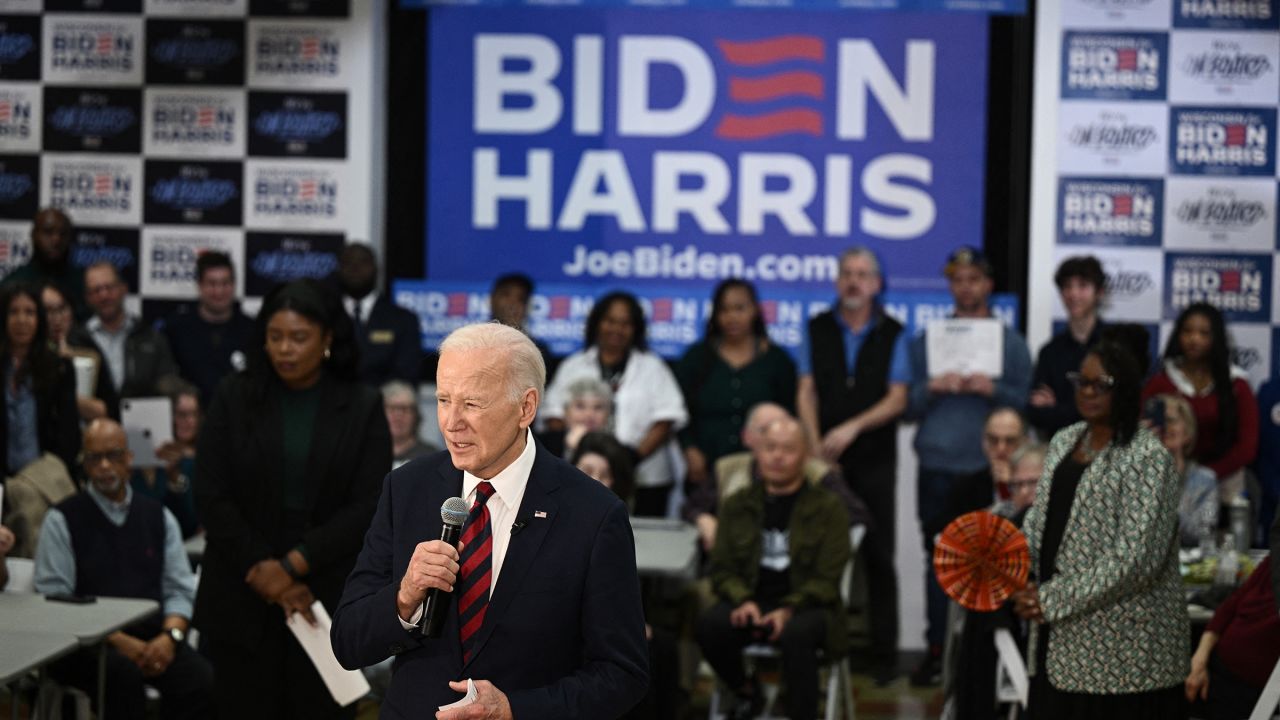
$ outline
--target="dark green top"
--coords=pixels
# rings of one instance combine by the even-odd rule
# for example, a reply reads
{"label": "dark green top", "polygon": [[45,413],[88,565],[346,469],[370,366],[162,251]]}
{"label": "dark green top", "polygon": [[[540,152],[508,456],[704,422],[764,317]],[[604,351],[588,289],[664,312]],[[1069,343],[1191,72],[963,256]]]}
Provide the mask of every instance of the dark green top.
{"label": "dark green top", "polygon": [[311,448],[313,430],[323,386],[323,380],[303,390],[284,389],[281,393],[281,405],[283,425],[284,463],[283,490],[284,509],[287,514],[304,514],[306,510],[306,496],[305,475]]}
{"label": "dark green top", "polygon": [[709,467],[721,456],[742,451],[741,432],[747,415],[753,406],[762,402],[775,402],[794,414],[797,382],[796,364],[786,351],[771,343],[748,364],[736,370],[723,360],[712,344],[704,340],[691,346],[676,366],[676,374],[681,386],[690,418],[688,425],[678,434],[682,447],[696,446],[705,455]]}

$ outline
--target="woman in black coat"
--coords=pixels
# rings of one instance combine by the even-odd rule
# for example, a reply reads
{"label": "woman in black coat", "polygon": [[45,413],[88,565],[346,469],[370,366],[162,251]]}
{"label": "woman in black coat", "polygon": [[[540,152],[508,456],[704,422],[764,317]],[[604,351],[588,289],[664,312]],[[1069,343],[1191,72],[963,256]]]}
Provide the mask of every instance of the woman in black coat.
{"label": "woman in black coat", "polygon": [[[80,449],[80,433],[74,374],[70,362],[58,356],[49,343],[47,318],[41,303],[39,291],[32,285],[16,283],[0,289],[0,311],[5,319],[4,333],[0,333],[0,362],[4,370],[3,395],[5,412],[0,412],[0,434],[5,440],[3,477],[10,477],[46,452],[54,454],[70,469],[75,467],[75,459]],[[22,418],[10,428],[10,417]]]}
{"label": "woman in black coat", "polygon": [[286,625],[286,616],[296,612],[310,620],[312,603],[318,599],[331,613],[357,557],[391,459],[391,439],[378,392],[356,382],[357,352],[350,321],[336,296],[314,281],[300,281],[279,287],[266,297],[257,318],[248,369],[223,381],[208,414],[197,452],[195,488],[198,511],[208,535],[194,621],[202,633],[202,647],[214,665],[221,718],[354,717],[355,704],[339,709]]}

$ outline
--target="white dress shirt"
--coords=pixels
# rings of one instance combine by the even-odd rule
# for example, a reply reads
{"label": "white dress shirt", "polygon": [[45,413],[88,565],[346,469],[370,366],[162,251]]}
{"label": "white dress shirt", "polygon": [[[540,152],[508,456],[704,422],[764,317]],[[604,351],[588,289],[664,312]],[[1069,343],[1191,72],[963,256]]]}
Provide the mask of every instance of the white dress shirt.
{"label": "white dress shirt", "polygon": [[377,301],[378,297],[376,290],[357,300],[349,296],[344,296],[343,300],[344,306],[348,314],[354,320],[356,316],[357,305],[360,311],[359,316],[361,322],[367,325],[372,310]]}
{"label": "white dress shirt", "polygon": [[[497,583],[511,537],[513,525],[523,497],[535,458],[535,445],[531,431],[526,430],[525,449],[517,459],[488,481],[495,490],[486,503],[490,515],[492,552],[490,578],[490,598]],[[475,504],[477,486],[484,480],[464,471],[463,480],[463,497],[469,508]],[[409,621],[399,620],[406,630],[414,628],[420,623],[424,608],[420,605]]]}

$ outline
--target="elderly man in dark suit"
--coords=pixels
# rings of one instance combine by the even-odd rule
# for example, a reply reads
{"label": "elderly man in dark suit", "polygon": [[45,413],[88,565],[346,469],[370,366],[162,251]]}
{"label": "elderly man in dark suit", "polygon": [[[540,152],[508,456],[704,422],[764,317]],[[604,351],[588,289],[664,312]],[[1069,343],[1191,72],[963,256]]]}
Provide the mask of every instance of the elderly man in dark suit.
{"label": "elderly man in dark suit", "polygon": [[[546,380],[542,355],[524,333],[496,322],[460,328],[443,342],[437,378],[440,427],[449,451],[415,461],[389,474],[363,549],[333,619],[332,642],[339,662],[354,669],[396,656],[391,685],[382,706],[383,718],[416,717],[459,698],[469,678],[475,680],[476,703],[436,714],[442,720],[469,718],[618,718],[641,699],[647,684],[647,658],[634,544],[625,505],[608,490],[537,445],[530,432]],[[462,496],[472,511],[462,531],[461,554],[439,539],[442,523],[434,509],[453,496]],[[431,588],[453,592],[440,638],[424,638],[420,632],[424,599]]]}

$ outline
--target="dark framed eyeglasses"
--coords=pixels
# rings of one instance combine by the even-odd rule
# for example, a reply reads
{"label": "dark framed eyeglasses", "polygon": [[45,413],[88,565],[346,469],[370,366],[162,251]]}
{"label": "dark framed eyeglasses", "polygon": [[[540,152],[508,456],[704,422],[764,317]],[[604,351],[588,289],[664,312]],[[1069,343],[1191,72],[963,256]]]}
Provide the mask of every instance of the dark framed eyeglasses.
{"label": "dark framed eyeglasses", "polygon": [[1066,373],[1067,380],[1078,390],[1090,389],[1101,394],[1105,394],[1110,392],[1114,389],[1116,382],[1114,377],[1107,375],[1101,375],[1096,378],[1084,378],[1080,372],[1073,371]]}
{"label": "dark framed eyeglasses", "polygon": [[87,466],[93,466],[99,464],[104,460],[112,462],[121,462],[127,457],[128,449],[114,449],[108,451],[85,453],[82,454],[82,461]]}

